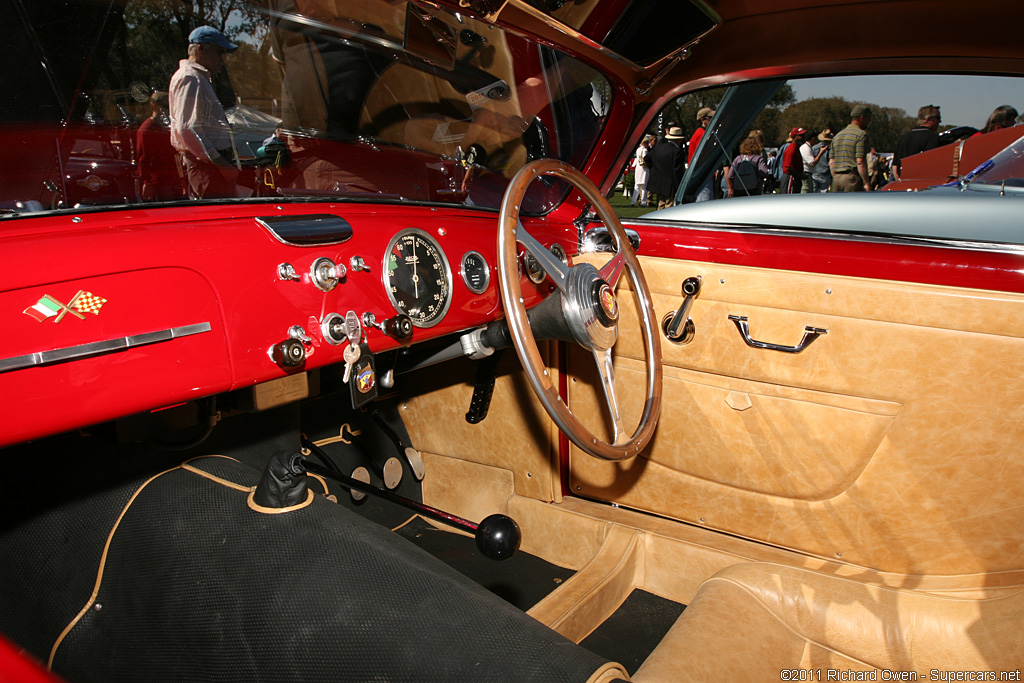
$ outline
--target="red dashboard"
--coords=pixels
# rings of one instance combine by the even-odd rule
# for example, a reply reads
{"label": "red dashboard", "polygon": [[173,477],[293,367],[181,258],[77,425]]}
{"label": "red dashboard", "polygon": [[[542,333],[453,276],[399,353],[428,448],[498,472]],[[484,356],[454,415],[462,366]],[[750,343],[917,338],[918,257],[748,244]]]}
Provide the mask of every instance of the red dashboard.
{"label": "red dashboard", "polygon": [[[0,447],[229,391],[247,388],[345,362],[346,340],[329,338],[332,320],[339,330],[347,317],[360,320],[365,348],[375,355],[484,325],[502,316],[496,273],[496,213],[456,208],[345,203],[260,204],[143,208],[42,216],[6,221],[0,243],[6,265],[0,272],[0,304],[5,334],[0,342],[0,386],[7,400],[0,422]],[[643,228],[642,254],[689,259],[1008,291],[1024,291],[1017,255],[853,241],[837,251],[833,240],[648,225]],[[405,282],[405,299],[399,282],[386,276],[398,261],[425,268],[414,272],[437,276],[439,312],[415,314],[406,303],[414,293],[435,304],[416,282]],[[566,215],[526,224],[531,233],[546,246],[558,245],[574,255],[577,231]],[[528,307],[551,292],[550,279],[532,283],[527,266],[521,284]],[[379,328],[401,310],[417,320],[407,339]],[[287,344],[301,356],[295,364],[282,363],[281,344]],[[306,233],[301,225],[331,223],[325,234]],[[425,250],[402,254],[405,243]],[[475,276],[463,271],[471,265],[478,269]]]}
{"label": "red dashboard", "polygon": [[[344,362],[345,341],[331,339],[324,320],[342,321],[351,310],[363,323],[363,341],[374,354],[485,324],[500,317],[501,308],[496,279],[496,215],[442,208],[430,209],[362,204],[264,204],[148,209],[42,217],[7,223],[1,240],[6,266],[0,274],[0,302],[6,333],[0,345],[0,381],[9,400],[0,435],[2,446]],[[393,236],[423,233],[450,268],[444,313],[413,329],[410,338],[400,340],[365,322],[381,322],[398,315],[384,275],[396,249]],[[313,245],[273,232],[273,226],[312,219],[338,220],[346,229]],[[572,253],[576,237],[568,232],[531,225],[531,232],[548,247],[556,242]],[[276,344],[301,342],[302,361],[290,367],[273,355]],[[463,256],[473,251],[485,264],[471,284],[462,275]],[[547,294],[549,285],[535,285],[523,276],[523,292],[529,306]]]}

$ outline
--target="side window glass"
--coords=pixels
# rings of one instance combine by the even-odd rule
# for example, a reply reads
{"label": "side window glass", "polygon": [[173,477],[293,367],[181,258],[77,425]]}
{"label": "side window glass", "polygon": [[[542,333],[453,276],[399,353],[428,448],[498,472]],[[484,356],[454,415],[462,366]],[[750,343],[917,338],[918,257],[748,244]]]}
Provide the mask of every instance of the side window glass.
{"label": "side window glass", "polygon": [[[1007,145],[1024,135],[1024,129],[1008,130],[1024,120],[1018,111],[1019,79],[979,76],[881,75],[751,82],[730,88],[723,87],[691,92],[668,102],[649,123],[613,188],[611,202],[621,219],[641,218],[665,206],[766,195],[827,193],[845,190],[858,183],[874,191],[919,190],[961,179]],[[968,153],[957,168],[953,155],[962,146]]]}

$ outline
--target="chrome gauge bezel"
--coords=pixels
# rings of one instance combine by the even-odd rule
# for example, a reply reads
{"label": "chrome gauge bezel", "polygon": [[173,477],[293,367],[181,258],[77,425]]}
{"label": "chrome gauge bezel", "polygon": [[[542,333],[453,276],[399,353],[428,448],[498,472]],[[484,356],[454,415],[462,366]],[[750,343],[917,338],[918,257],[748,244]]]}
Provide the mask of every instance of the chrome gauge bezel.
{"label": "chrome gauge bezel", "polygon": [[[547,272],[536,258],[528,251],[523,249],[519,265],[520,269],[520,276],[525,272],[529,280],[535,284],[540,285],[547,277]],[[565,265],[569,266],[569,260],[567,254],[564,249],[559,243],[554,242],[548,250]]]}
{"label": "chrome gauge bezel", "polygon": [[[488,288],[490,281],[490,265],[482,254],[476,251],[471,250],[463,254],[460,264],[460,275],[464,284],[469,291],[475,294],[483,294]],[[483,269],[484,281],[482,286],[478,288],[473,285],[467,272],[466,260],[470,257],[476,257],[483,265]]]}
{"label": "chrome gauge bezel", "polygon": [[530,281],[538,285],[542,283],[547,276],[546,271],[537,259],[528,251],[524,249],[523,256],[524,267],[527,276]]}
{"label": "chrome gauge bezel", "polygon": [[565,266],[569,267],[569,259],[567,253],[560,243],[554,242],[550,247],[551,253],[562,262]]}
{"label": "chrome gauge bezel", "polygon": [[[451,270],[448,259],[443,249],[434,237],[425,231],[417,228],[407,228],[396,233],[389,242],[382,261],[382,281],[389,299],[393,307],[397,312],[409,315],[414,327],[424,329],[432,327],[440,323],[444,318],[451,304],[453,280]],[[436,252],[444,277],[445,288],[441,293],[440,309],[428,319],[409,313],[399,301],[392,290],[391,271],[387,268],[392,251],[401,240],[405,239],[411,235],[426,243]]]}

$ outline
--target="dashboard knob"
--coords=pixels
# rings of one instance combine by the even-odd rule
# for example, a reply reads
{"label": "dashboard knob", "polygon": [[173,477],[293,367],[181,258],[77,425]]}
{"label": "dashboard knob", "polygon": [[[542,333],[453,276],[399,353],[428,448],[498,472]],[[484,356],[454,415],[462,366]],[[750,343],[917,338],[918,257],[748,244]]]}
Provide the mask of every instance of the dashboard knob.
{"label": "dashboard knob", "polygon": [[410,339],[413,333],[413,326],[411,318],[407,315],[403,314],[399,314],[383,321],[381,325],[381,330],[387,335],[401,342]]}
{"label": "dashboard knob", "polygon": [[304,363],[306,356],[305,348],[301,340],[290,338],[282,341],[271,347],[269,354],[272,360],[280,367],[290,369],[298,367]]}

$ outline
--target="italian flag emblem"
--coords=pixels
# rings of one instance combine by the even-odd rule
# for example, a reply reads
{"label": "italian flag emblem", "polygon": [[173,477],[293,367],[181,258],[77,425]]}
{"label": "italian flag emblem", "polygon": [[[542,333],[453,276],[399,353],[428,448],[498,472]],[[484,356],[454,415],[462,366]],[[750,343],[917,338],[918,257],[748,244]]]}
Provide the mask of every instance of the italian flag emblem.
{"label": "italian flag emblem", "polygon": [[41,322],[54,318],[54,322],[59,323],[68,313],[80,319],[84,319],[83,313],[90,313],[98,315],[101,308],[108,300],[89,292],[80,289],[67,305],[49,295],[44,295],[33,305],[25,309],[23,313]]}
{"label": "italian flag emblem", "polygon": [[64,305],[59,302],[48,295],[44,295],[36,304],[25,309],[23,312],[41,322],[59,314],[64,309]]}

